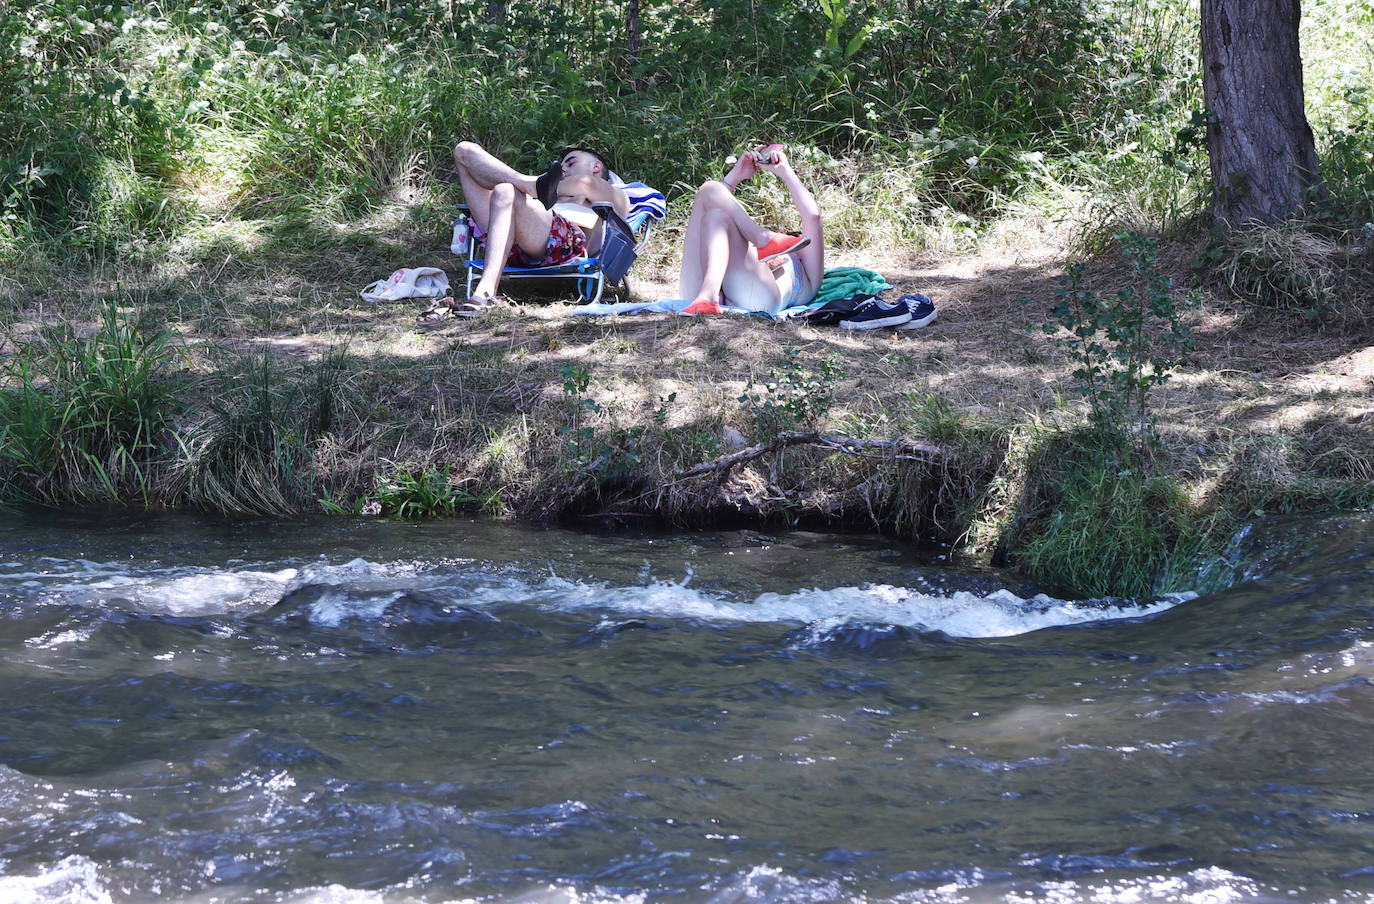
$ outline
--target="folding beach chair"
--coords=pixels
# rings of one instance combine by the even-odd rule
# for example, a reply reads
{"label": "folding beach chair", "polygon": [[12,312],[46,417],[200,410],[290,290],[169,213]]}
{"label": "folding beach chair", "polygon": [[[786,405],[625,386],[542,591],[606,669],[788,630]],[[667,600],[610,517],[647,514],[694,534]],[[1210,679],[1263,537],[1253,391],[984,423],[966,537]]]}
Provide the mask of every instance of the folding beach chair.
{"label": "folding beach chair", "polygon": [[[575,279],[578,295],[584,302],[594,303],[600,300],[607,286],[623,286],[627,270],[648,241],[654,222],[665,215],[666,207],[662,194],[640,183],[621,183],[631,200],[629,218],[622,218],[609,203],[596,203],[592,209],[605,223],[603,246],[597,255],[584,256],[553,266],[527,267],[505,266],[502,271],[502,285],[514,279]],[[460,205],[456,225],[465,220],[467,239],[464,265],[467,271],[465,290],[469,299],[486,266],[484,245],[475,237],[467,205]]]}

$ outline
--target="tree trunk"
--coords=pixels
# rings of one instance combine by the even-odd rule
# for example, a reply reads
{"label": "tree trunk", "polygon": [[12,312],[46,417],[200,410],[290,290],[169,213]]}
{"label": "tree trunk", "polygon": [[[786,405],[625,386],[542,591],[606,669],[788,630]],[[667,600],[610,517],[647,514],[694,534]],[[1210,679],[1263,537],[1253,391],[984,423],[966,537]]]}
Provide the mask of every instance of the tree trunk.
{"label": "tree trunk", "polygon": [[630,65],[636,65],[640,62],[641,50],[641,39],[640,6],[639,0],[629,0],[627,5],[626,22],[627,54]]}
{"label": "tree trunk", "polygon": [[1209,112],[1208,145],[1213,183],[1213,217],[1222,227],[1280,223],[1296,214],[1305,203],[1326,197],[1312,131],[1305,115],[1302,64],[1298,40],[1300,0],[1201,0],[1201,37],[1204,97]]}

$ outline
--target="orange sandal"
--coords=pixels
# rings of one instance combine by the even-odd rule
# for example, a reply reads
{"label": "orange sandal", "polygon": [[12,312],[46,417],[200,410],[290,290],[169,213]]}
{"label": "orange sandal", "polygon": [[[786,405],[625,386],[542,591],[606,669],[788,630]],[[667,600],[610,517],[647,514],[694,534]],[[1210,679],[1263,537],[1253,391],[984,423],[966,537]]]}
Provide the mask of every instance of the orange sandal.
{"label": "orange sandal", "polygon": [[758,248],[757,254],[760,261],[766,262],[774,258],[794,253],[810,243],[809,237],[799,236],[781,233],[772,233],[769,241],[764,245]]}

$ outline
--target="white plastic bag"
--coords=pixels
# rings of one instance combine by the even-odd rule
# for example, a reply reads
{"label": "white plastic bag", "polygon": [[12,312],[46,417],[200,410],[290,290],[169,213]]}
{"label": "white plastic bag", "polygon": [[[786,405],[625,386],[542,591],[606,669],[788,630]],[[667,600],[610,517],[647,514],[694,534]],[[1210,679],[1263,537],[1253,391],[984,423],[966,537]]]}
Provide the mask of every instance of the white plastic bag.
{"label": "white plastic bag", "polygon": [[441,269],[433,267],[397,269],[389,278],[371,283],[360,292],[360,296],[364,301],[371,302],[395,301],[414,298],[439,298],[448,294],[449,282],[446,273]]}

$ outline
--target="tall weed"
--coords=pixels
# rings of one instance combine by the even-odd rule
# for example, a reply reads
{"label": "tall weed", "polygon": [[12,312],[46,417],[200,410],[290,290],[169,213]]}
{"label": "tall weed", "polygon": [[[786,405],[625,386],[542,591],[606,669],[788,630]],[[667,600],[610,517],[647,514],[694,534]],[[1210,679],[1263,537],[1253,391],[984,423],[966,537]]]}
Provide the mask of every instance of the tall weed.
{"label": "tall weed", "polygon": [[266,356],[251,363],[249,371],[231,384],[207,418],[189,433],[179,462],[180,474],[171,491],[172,500],[205,510],[231,514],[289,515],[301,511],[312,496],[313,458],[306,431],[308,407],[301,405],[300,387],[285,379]]}
{"label": "tall weed", "polygon": [[19,346],[0,371],[6,385],[0,392],[0,470],[10,494],[44,504],[146,501],[147,468],[165,455],[169,440],[167,429],[180,404],[166,367],[172,355],[166,330],[144,335],[112,299],[103,307],[101,328],[91,337],[79,336],[69,328],[49,331],[40,340]]}

